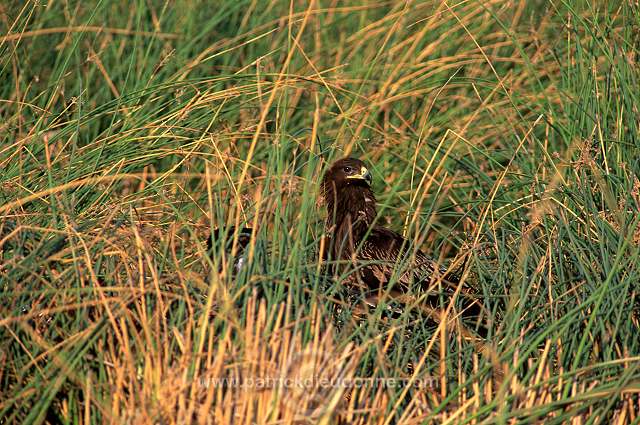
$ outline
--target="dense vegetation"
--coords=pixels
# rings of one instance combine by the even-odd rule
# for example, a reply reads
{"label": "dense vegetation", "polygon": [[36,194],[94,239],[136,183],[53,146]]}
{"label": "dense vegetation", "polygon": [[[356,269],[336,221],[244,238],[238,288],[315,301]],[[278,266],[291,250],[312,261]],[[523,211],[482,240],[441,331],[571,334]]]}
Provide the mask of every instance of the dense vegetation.
{"label": "dense vegetation", "polygon": [[[548,422],[639,422],[640,408],[639,284],[640,280],[640,112],[640,9],[636,1],[280,1],[276,0],[91,2],[47,1],[0,3],[0,415],[3,423],[186,423],[295,423]],[[380,222],[405,234],[444,265],[461,268],[464,280],[484,296],[490,324],[486,339],[457,318],[455,304],[442,300],[447,313],[427,321],[418,298],[398,315],[389,315],[385,305],[363,313],[344,300],[339,280],[326,277],[316,257],[325,219],[318,198],[318,181],[329,162],[346,155],[358,156],[370,165],[381,208]],[[255,228],[249,264],[235,277],[219,243],[212,258],[205,253],[209,229],[231,225]],[[324,378],[361,380],[356,386],[235,385],[250,378],[308,376],[316,365]],[[216,386],[220,378],[239,380]]]}

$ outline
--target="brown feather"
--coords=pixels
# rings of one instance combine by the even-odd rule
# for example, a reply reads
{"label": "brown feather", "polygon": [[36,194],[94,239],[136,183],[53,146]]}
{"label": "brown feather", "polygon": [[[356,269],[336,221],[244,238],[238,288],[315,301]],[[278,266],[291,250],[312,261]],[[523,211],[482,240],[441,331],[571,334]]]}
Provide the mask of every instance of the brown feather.
{"label": "brown feather", "polygon": [[[390,289],[405,292],[417,285],[419,290],[429,290],[431,294],[426,299],[431,304],[438,304],[439,297],[432,287],[439,279],[446,292],[451,294],[458,284],[457,278],[451,275],[434,260],[418,249],[413,250],[408,242],[396,232],[373,224],[377,214],[375,197],[368,180],[354,178],[352,170],[366,170],[363,162],[353,158],[346,158],[336,162],[324,175],[321,191],[328,213],[326,224],[328,248],[324,255],[324,259],[342,263],[333,270],[339,274],[350,273],[345,283],[366,288],[374,292]],[[473,301],[471,307],[478,315],[482,309]],[[397,282],[395,288],[387,288],[392,278]],[[400,275],[394,276],[394,271]]]}

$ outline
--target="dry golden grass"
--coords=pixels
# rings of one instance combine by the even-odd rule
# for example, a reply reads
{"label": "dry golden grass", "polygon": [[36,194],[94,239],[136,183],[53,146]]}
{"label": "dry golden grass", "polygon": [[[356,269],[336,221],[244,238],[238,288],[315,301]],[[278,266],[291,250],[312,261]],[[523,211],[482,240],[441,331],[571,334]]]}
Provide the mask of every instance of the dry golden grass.
{"label": "dry golden grass", "polygon": [[[224,423],[263,424],[314,423],[406,424],[423,423],[638,423],[640,365],[638,289],[640,256],[638,140],[638,2],[603,3],[506,1],[253,1],[220,1],[218,8],[198,2],[0,3],[0,268],[0,414],[9,423]],[[421,248],[454,267],[468,257],[465,279],[488,299],[491,335],[483,341],[457,317],[456,305],[444,303],[447,314],[436,316],[409,295],[410,313],[395,321],[372,309],[336,324],[336,305],[348,310],[337,283],[323,280],[315,251],[322,234],[322,207],[317,200],[317,181],[328,161],[351,153],[371,163],[382,209],[380,222],[404,233]],[[249,251],[251,274],[233,277],[225,252],[211,258],[204,250],[210,229],[229,225],[257,228]],[[282,383],[312,378],[309,389]],[[440,325],[425,326],[429,313]],[[349,385],[319,385],[332,379]]]}

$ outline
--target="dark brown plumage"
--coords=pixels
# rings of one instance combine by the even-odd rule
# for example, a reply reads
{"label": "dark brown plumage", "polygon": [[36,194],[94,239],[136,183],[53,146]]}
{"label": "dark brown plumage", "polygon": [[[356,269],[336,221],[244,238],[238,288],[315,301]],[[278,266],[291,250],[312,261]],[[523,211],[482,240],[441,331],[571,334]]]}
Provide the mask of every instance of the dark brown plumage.
{"label": "dark brown plumage", "polygon": [[[399,234],[389,229],[373,224],[377,214],[375,196],[371,188],[372,176],[362,161],[352,158],[345,158],[334,163],[325,174],[321,186],[321,194],[327,209],[326,231],[328,238],[323,256],[327,260],[342,263],[336,270],[340,273],[351,272],[346,280],[347,284],[356,285],[371,293],[387,289],[392,278],[396,282],[392,292],[403,293],[411,288],[430,291],[427,301],[432,305],[437,304],[439,297],[435,287],[439,277],[445,292],[453,293],[458,283],[457,277],[449,274],[431,258],[418,249],[411,249],[410,244]],[[475,300],[464,307],[474,314],[480,314],[481,309]],[[400,271],[399,275],[393,276],[394,270]]]}
{"label": "dark brown plumage", "polygon": [[226,237],[220,247],[225,251],[227,255],[231,254],[234,239],[236,231],[237,231],[237,244],[233,266],[232,273],[236,274],[244,267],[247,260],[247,255],[246,250],[251,241],[252,229],[247,227],[243,227],[237,230],[235,226],[231,226],[226,230],[218,228],[213,230],[211,234],[207,239],[207,251],[211,252],[214,242],[219,241],[222,237]]}

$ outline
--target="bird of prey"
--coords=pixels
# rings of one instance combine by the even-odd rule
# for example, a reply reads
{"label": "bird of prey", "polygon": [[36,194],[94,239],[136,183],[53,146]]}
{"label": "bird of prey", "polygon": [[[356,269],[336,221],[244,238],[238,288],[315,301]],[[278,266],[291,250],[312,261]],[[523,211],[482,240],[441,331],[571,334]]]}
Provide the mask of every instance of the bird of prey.
{"label": "bird of prey", "polygon": [[[457,286],[458,280],[456,276],[450,274],[435,261],[418,249],[411,249],[409,242],[396,232],[375,224],[377,213],[375,196],[371,187],[372,175],[361,160],[353,158],[347,158],[336,161],[326,172],[321,184],[321,195],[327,208],[326,230],[327,242],[322,254],[323,258],[334,264],[334,270],[341,274],[348,273],[345,284],[354,285],[373,295],[387,291],[395,297],[414,289],[429,291],[426,299],[435,309],[440,297],[435,292],[438,282],[444,287],[444,294],[452,294]],[[472,316],[478,316],[482,310],[478,301],[474,299],[464,307]],[[391,281],[395,282],[394,287],[388,288]]]}
{"label": "bird of prey", "polygon": [[[251,241],[252,229],[247,227],[243,227],[237,230],[237,246],[235,256],[233,262],[233,268],[232,272],[235,276],[246,265],[248,253],[247,248]],[[217,228],[213,230],[207,240],[207,252],[211,252],[214,243],[224,238],[224,239],[220,248],[224,250],[228,256],[231,254],[236,230],[236,226],[231,226],[226,229]]]}

